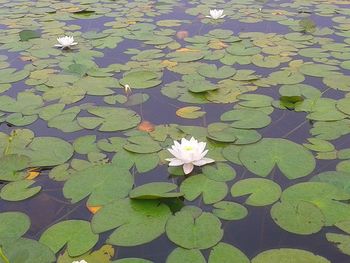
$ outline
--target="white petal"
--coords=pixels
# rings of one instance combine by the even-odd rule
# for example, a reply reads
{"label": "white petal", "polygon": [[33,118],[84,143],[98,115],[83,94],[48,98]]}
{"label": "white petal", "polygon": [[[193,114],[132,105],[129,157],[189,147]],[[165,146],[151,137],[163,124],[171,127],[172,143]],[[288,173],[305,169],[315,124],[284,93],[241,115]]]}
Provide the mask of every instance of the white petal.
{"label": "white petal", "polygon": [[198,152],[201,153],[203,152],[206,146],[206,143],[204,142],[199,142],[198,147]]}
{"label": "white petal", "polygon": [[185,163],[183,166],[183,170],[185,174],[187,174],[191,173],[194,167],[192,163]]}
{"label": "white petal", "polygon": [[168,149],[168,150],[175,158],[179,159],[183,159],[181,154],[177,149],[173,150],[175,149]]}
{"label": "white petal", "polygon": [[174,158],[170,158],[172,159],[166,159],[166,160],[171,162],[167,165],[172,166],[180,166],[184,164],[184,162],[182,160]]}
{"label": "white petal", "polygon": [[200,158],[197,159],[200,159],[204,158],[204,157],[208,152],[208,150],[205,150],[205,151],[201,153]]}
{"label": "white petal", "polygon": [[203,158],[197,161],[191,162],[195,165],[198,166],[202,166],[206,164],[215,162],[215,160],[208,158]]}

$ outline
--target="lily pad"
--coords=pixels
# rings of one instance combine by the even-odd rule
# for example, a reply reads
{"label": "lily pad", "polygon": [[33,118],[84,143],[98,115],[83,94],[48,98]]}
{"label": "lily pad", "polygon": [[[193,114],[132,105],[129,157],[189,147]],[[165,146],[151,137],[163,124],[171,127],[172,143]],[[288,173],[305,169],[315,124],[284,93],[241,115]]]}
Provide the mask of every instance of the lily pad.
{"label": "lily pad", "polygon": [[262,252],[252,259],[252,263],[330,263],[330,261],[325,258],[304,250],[296,249],[282,248],[284,249],[273,249]]}
{"label": "lily pad", "polygon": [[221,223],[219,219],[210,213],[204,212],[198,215],[196,215],[187,210],[183,210],[178,212],[168,220],[166,227],[166,232],[169,239],[176,244],[184,248],[191,249],[205,249],[213,246],[217,244],[221,239],[223,235],[223,231],[221,228]]}
{"label": "lily pad", "polygon": [[134,246],[150,242],[165,232],[165,225],[171,213],[170,209],[166,205],[162,204],[155,200],[138,200],[122,199],[108,204],[99,210],[97,214],[95,214],[92,220],[92,227],[95,233],[102,233],[116,228],[109,237],[107,241],[109,244],[121,246]]}
{"label": "lily pad", "polygon": [[162,76],[158,73],[150,71],[135,71],[124,75],[124,77],[120,80],[120,84],[124,86],[128,85],[133,89],[143,89],[150,88],[154,87],[158,85],[163,81],[159,78]]}
{"label": "lily pad", "polygon": [[276,164],[278,167],[285,176],[290,179],[294,179],[306,176],[314,170],[316,164],[313,156],[310,152],[300,145],[285,139],[265,138],[256,144],[244,146],[239,153],[239,158],[244,166],[250,171],[260,176],[267,177],[270,173]]}
{"label": "lily pad", "polygon": [[250,194],[246,200],[246,204],[254,206],[262,206],[269,205],[275,202],[280,198],[282,191],[280,186],[276,183],[272,181],[267,179],[257,178],[249,178],[247,179],[241,180],[237,182],[233,185],[231,189],[231,193],[233,197],[237,197],[246,195]]}
{"label": "lily pad", "polygon": [[89,222],[81,220],[69,220],[67,221],[62,221],[50,227],[41,235],[40,239],[40,243],[47,245],[52,251],[56,253],[67,244],[68,255],[72,256],[78,256],[88,251],[97,243],[98,239],[98,235],[93,233]]}
{"label": "lily pad", "polygon": [[106,164],[89,167],[72,174],[63,187],[63,193],[66,198],[70,199],[73,204],[89,196],[88,203],[91,206],[97,206],[104,205],[110,202],[126,197],[131,189],[134,181],[133,177],[128,170],[124,169],[112,164]]}
{"label": "lily pad", "polygon": [[203,200],[205,204],[209,204],[214,203],[220,201],[227,195],[228,189],[226,183],[212,180],[202,174],[198,174],[200,175],[195,175],[188,178],[180,185],[180,190],[184,195],[187,200],[192,201],[202,194],[203,196]]}
{"label": "lily pad", "polygon": [[99,131],[117,131],[126,130],[135,127],[141,120],[140,116],[133,111],[128,109],[123,108],[107,107],[96,107],[88,109],[89,113],[97,117],[78,117],[77,119],[80,126],[87,129],[94,129],[98,127]]}
{"label": "lily pad", "polygon": [[26,214],[19,212],[2,212],[4,213],[0,213],[0,245],[2,246],[7,243],[11,243],[18,239],[22,236],[27,232],[29,228],[31,223],[29,218]]}
{"label": "lily pad", "polygon": [[177,190],[177,185],[175,184],[163,182],[152,182],[154,183],[150,183],[139,186],[133,189],[129,194],[130,198],[135,199],[153,199],[166,198],[170,198],[179,197],[183,195],[183,193],[179,192],[173,192],[176,188]]}

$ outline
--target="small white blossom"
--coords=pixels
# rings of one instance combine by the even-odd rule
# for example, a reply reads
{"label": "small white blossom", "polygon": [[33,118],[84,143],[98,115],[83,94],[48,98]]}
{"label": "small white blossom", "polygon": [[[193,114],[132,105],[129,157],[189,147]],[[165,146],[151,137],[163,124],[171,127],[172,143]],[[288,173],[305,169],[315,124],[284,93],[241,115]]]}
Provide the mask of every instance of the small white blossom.
{"label": "small white blossom", "polygon": [[57,38],[57,40],[59,43],[60,44],[55,44],[55,47],[59,47],[63,49],[67,48],[71,48],[69,47],[79,44],[76,42],[74,42],[74,37],[72,36],[63,36],[65,37],[61,37]]}
{"label": "small white blossom", "polygon": [[81,261],[74,261],[71,263],[88,263],[88,262],[84,260],[79,260]]}
{"label": "small white blossom", "polygon": [[174,140],[174,145],[167,150],[176,158],[171,158],[165,159],[170,162],[168,166],[183,166],[183,170],[185,174],[189,174],[193,170],[194,166],[202,166],[209,163],[216,162],[212,159],[204,157],[208,152],[208,150],[205,150],[206,144],[205,142],[199,142],[192,137],[190,140],[183,138],[181,140],[181,144]]}
{"label": "small white blossom", "polygon": [[225,18],[223,17],[227,16],[223,14],[224,10],[222,10],[212,9],[214,10],[210,10],[210,15],[205,17],[211,18],[216,20],[221,18]]}

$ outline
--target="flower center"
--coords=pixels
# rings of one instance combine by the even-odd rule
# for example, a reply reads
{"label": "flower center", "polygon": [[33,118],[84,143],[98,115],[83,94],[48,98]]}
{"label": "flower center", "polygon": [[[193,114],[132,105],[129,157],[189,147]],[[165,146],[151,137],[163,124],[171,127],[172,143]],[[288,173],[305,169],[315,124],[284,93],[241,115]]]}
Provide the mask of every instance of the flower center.
{"label": "flower center", "polygon": [[185,145],[184,150],[188,151],[192,151],[193,149],[193,147],[191,146],[186,146]]}

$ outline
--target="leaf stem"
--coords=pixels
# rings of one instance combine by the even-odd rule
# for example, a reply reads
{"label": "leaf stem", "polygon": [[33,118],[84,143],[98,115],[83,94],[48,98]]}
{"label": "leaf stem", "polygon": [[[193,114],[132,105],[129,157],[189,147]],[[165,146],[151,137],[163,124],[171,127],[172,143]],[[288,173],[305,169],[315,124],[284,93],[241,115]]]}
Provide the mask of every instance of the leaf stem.
{"label": "leaf stem", "polygon": [[2,248],[0,245],[0,257],[4,262],[5,263],[10,263],[8,259],[5,255],[2,250]]}

